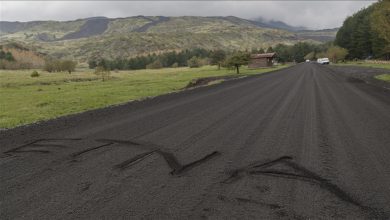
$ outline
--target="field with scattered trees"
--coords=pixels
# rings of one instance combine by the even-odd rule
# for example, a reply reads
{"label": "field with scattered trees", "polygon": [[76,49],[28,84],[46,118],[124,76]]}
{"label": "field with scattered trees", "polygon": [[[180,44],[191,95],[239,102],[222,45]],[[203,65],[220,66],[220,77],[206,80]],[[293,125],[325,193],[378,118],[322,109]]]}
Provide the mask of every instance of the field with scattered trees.
{"label": "field with scattered trees", "polygon": [[[174,68],[117,71],[78,69],[70,74],[66,72],[50,72],[39,70],[0,70],[0,103],[3,103],[0,108],[0,128],[9,128],[42,120],[46,120],[60,116],[108,106],[159,95],[171,92],[179,91],[185,87],[193,80],[198,78],[220,76],[236,76],[235,70],[222,68],[219,71],[217,66],[204,66],[197,68],[182,67]],[[240,72],[240,76],[258,74],[286,67],[281,65],[273,68],[253,69],[242,67]],[[35,71],[38,76],[32,76]]]}

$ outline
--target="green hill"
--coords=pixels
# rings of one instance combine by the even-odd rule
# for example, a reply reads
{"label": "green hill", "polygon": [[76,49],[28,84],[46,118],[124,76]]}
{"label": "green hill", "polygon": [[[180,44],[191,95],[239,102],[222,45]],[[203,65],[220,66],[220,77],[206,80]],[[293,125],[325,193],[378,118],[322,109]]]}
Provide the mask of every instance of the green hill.
{"label": "green hill", "polygon": [[319,42],[333,39],[337,30],[312,32],[308,31],[294,31],[284,30],[279,27],[274,28],[269,24],[265,25],[258,21],[253,21],[230,16],[226,17],[198,17],[192,16],[174,17],[152,16],[138,16],[125,18],[114,18],[96,17],[71,21],[44,21],[22,22],[0,22],[0,42],[20,42],[31,46],[41,53],[60,58],[70,58],[77,59],[82,62],[96,56],[107,58],[121,57],[126,58],[142,54],[157,53],[165,51],[180,50],[194,48],[236,50],[242,50],[256,48],[266,48],[280,43],[291,44],[301,41]]}

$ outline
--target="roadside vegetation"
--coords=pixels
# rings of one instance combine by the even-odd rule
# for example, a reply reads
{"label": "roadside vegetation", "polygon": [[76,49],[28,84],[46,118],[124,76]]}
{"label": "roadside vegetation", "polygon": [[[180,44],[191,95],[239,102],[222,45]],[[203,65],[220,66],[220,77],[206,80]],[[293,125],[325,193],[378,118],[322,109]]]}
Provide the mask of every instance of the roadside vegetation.
{"label": "roadside vegetation", "polygon": [[[0,70],[0,114],[0,128],[11,128],[16,126],[53,118],[60,116],[127,102],[133,100],[137,100],[181,90],[192,80],[197,78],[217,76],[226,76],[237,75],[234,69],[221,68],[219,71],[217,66],[204,66],[197,68],[182,67],[178,68],[150,69],[142,70],[110,71],[108,74],[105,69],[96,71],[85,69],[79,69],[69,74],[62,72],[50,72],[35,70]],[[249,69],[244,66],[240,68],[240,75],[244,76],[262,73],[286,67],[286,65],[281,65],[276,67],[257,69]]]}
{"label": "roadside vegetation", "polygon": [[390,82],[390,74],[383,74],[375,76],[375,78],[381,80],[385,81]]}
{"label": "roadside vegetation", "polygon": [[363,9],[346,19],[336,35],[335,44],[348,50],[347,59],[351,60],[356,59],[379,59],[390,60],[390,21],[389,17],[390,9],[390,1],[386,0],[381,0],[368,7]]}
{"label": "roadside vegetation", "polygon": [[356,61],[348,61],[341,63],[337,64],[339,65],[343,65],[360,66],[367,67],[378,68],[389,69],[390,71],[390,61],[377,61],[363,60],[360,60]]}

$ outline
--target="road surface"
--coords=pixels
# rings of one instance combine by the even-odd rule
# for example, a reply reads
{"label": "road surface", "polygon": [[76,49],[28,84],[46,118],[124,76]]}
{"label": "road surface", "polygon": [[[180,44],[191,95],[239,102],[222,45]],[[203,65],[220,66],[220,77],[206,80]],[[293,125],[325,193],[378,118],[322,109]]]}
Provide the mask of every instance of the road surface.
{"label": "road surface", "polygon": [[0,165],[0,219],[24,218],[29,219],[94,219],[99,218],[116,219],[121,217],[154,219],[245,218],[267,219],[344,218],[355,219],[390,218],[390,91],[346,75],[349,69],[305,63],[260,76],[228,81],[218,85],[205,87],[62,118],[39,124],[1,132],[0,137],[1,150]]}

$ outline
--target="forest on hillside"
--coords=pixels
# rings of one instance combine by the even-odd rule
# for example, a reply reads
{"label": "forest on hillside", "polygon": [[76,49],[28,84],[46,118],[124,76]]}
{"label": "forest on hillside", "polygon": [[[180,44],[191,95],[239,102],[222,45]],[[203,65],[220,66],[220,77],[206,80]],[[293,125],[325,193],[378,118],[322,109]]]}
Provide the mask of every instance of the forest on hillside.
{"label": "forest on hillside", "polygon": [[347,59],[368,59],[372,58],[390,60],[390,0],[382,0],[364,9],[363,9],[346,19],[336,35],[335,44],[348,50]]}

